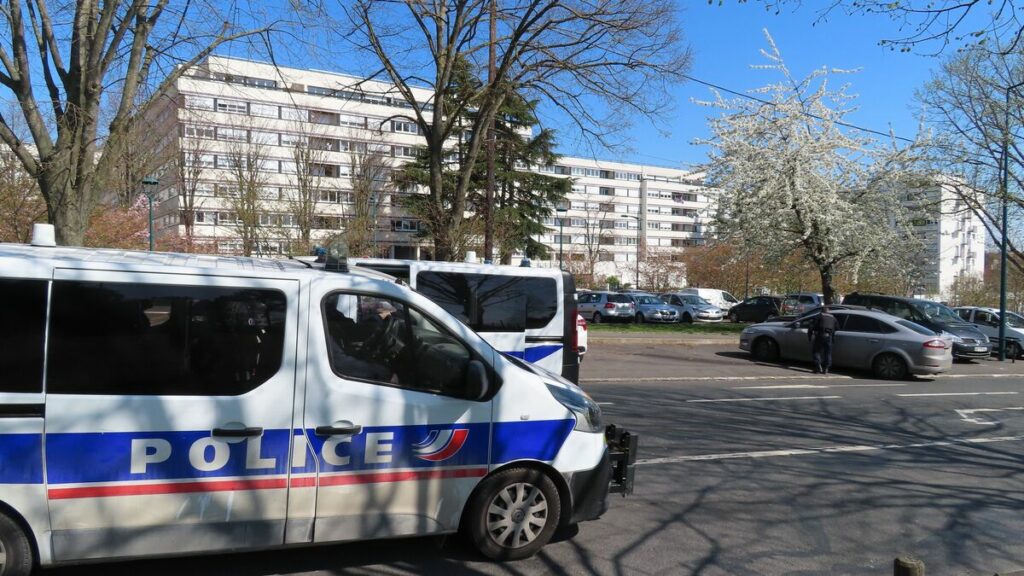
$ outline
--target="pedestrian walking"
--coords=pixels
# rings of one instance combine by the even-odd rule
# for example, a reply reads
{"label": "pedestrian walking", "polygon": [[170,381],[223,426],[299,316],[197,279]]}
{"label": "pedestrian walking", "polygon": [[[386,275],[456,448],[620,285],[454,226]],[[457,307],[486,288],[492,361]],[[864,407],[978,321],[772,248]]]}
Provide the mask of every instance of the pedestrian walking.
{"label": "pedestrian walking", "polygon": [[812,343],[813,357],[815,365],[814,373],[828,374],[832,363],[832,354],[834,334],[837,328],[837,319],[829,313],[828,306],[824,305],[818,316],[813,319],[808,331],[808,338]]}

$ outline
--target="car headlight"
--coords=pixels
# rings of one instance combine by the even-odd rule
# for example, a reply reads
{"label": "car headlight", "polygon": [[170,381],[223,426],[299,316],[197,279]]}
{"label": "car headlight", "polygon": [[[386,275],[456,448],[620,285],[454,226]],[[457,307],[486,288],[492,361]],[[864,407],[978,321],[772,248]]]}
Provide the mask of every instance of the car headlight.
{"label": "car headlight", "polygon": [[584,432],[596,433],[604,431],[601,409],[586,393],[581,390],[562,387],[548,384],[547,388],[555,399],[574,414],[576,421],[575,429]]}
{"label": "car headlight", "polygon": [[954,343],[962,343],[962,338],[958,336],[957,335],[947,331],[943,331],[941,335],[950,337]]}

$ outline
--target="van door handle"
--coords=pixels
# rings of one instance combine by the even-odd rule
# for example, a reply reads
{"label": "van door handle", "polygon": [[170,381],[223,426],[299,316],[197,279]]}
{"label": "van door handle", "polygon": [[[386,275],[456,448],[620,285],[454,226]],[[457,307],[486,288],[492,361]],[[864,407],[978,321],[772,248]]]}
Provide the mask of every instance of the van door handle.
{"label": "van door handle", "polygon": [[319,426],[315,428],[315,434],[319,436],[346,435],[352,435],[359,434],[362,429],[361,425],[340,426],[336,427],[337,426],[324,425],[326,426]]}
{"label": "van door handle", "polygon": [[224,437],[231,437],[235,438],[242,437],[254,437],[262,435],[263,431],[263,427],[247,427],[243,428],[215,428],[211,431],[213,436]]}

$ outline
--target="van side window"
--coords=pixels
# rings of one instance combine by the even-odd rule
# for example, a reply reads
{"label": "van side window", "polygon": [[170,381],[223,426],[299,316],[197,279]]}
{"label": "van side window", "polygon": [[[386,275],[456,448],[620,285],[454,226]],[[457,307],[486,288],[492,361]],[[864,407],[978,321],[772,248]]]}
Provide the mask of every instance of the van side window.
{"label": "van side window", "polygon": [[282,361],[286,315],[286,296],[274,290],[227,287],[59,281],[53,283],[47,382],[47,393],[125,395],[238,395],[254,389],[279,372]]}
{"label": "van side window", "polygon": [[526,278],[517,276],[424,271],[418,274],[416,280],[416,290],[425,295],[475,331],[480,332],[518,332],[547,326],[556,315],[559,298],[556,281],[552,278]]}
{"label": "van side window", "polygon": [[323,308],[329,358],[332,369],[338,376],[381,383],[398,387],[463,397],[466,369],[472,357],[470,351],[459,341],[420,313],[397,301],[356,294],[333,293],[324,299]]}
{"label": "van side window", "polygon": [[47,281],[38,280],[0,279],[0,392],[30,393],[42,391],[44,342],[46,321]]}

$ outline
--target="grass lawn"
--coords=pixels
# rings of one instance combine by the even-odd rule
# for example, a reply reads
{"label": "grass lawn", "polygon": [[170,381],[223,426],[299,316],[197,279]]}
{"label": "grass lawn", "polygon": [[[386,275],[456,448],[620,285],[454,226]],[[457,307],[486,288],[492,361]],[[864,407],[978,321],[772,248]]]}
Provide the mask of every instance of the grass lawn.
{"label": "grass lawn", "polygon": [[642,324],[628,323],[613,323],[589,324],[589,329],[598,333],[638,333],[681,334],[738,334],[748,324],[740,323],[722,322],[708,324],[696,323],[658,324],[646,323]]}

